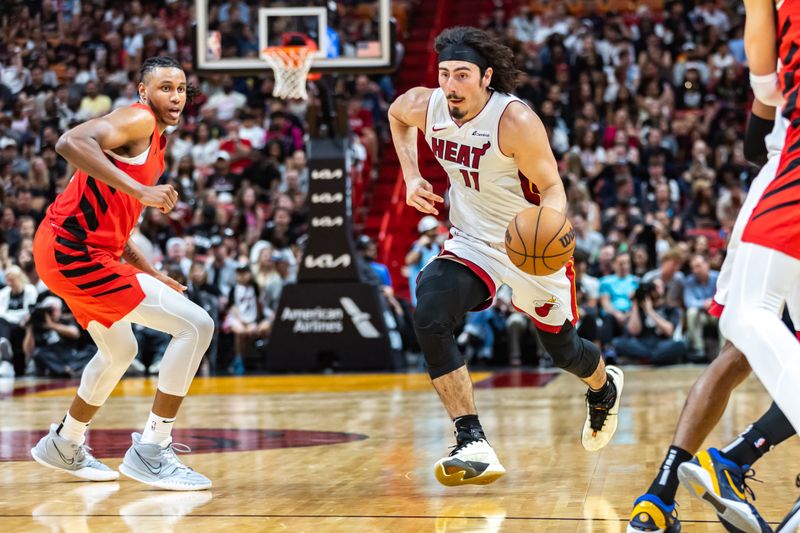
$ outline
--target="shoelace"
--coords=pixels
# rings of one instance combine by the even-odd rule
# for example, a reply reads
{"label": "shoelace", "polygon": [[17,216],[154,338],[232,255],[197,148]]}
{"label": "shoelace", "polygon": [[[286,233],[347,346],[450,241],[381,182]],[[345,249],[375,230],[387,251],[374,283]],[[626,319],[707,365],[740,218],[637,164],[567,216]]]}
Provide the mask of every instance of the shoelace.
{"label": "shoelace", "polygon": [[96,459],[91,452],[92,448],[85,444],[80,445],[76,445],[75,460],[80,463],[87,461],[87,462],[96,461]]}
{"label": "shoelace", "polygon": [[614,395],[596,403],[591,403],[589,392],[586,393],[586,400],[589,407],[590,427],[593,431],[597,432],[602,430],[605,424],[607,417],[611,416],[609,412],[616,400],[616,388],[612,378],[609,376],[610,383],[614,388]]}
{"label": "shoelace", "polygon": [[452,450],[449,455],[451,457],[473,444],[478,443],[481,439],[476,440],[472,440],[464,441],[455,445],[450,447]]}
{"label": "shoelace", "polygon": [[742,478],[741,482],[740,487],[744,493],[748,496],[754,501],[756,500],[755,494],[751,487],[747,485],[747,481],[754,481],[760,483],[764,482],[755,478],[755,473],[754,469],[750,468],[747,470],[742,472]]}
{"label": "shoelace", "polygon": [[677,501],[676,501],[674,505],[675,505],[671,514],[671,516],[676,522],[678,519],[678,509],[677,509],[679,505]]}
{"label": "shoelace", "polygon": [[171,442],[164,451],[165,458],[169,464],[174,466],[176,469],[193,471],[193,469],[182,463],[175,452],[184,453],[191,453],[191,448],[187,445],[180,443]]}
{"label": "shoelace", "polygon": [[607,402],[601,402],[593,405],[588,399],[588,393],[587,395],[587,401],[589,404],[590,428],[594,431],[602,431],[608,416],[611,416],[610,409],[613,405],[613,401]]}

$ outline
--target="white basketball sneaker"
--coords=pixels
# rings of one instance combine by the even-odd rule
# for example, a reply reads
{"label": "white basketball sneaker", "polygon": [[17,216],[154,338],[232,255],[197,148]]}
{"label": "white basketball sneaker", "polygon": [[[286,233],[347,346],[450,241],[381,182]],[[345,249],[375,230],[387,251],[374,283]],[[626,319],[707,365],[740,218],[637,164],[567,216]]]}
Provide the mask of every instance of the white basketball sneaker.
{"label": "white basketball sneaker", "polygon": [[437,480],[445,486],[454,486],[470,484],[477,484],[482,485],[491,483],[506,473],[505,469],[500,463],[494,451],[481,432],[471,436],[476,438],[461,438],[449,456],[438,461],[435,465],[434,469]]}
{"label": "white basketball sneaker", "polygon": [[119,471],[126,476],[143,483],[166,490],[188,491],[209,489],[213,484],[210,480],[182,463],[176,455],[174,451],[187,452],[191,451],[189,447],[181,444],[173,443],[171,439],[164,446],[150,443],[141,443],[141,433],[132,433],[132,445],[125,454],[123,461],[119,467]]}
{"label": "white basketball sneaker", "polygon": [[610,392],[604,399],[596,403],[590,401],[588,391],[586,398],[587,416],[582,433],[582,446],[589,451],[597,451],[605,447],[612,438],[617,428],[619,407],[624,383],[624,376],[621,370],[615,366],[606,366],[607,377],[614,390],[613,396]]}
{"label": "white basketball sneaker", "polygon": [[58,424],[52,424],[49,431],[30,452],[34,460],[38,463],[49,468],[63,471],[84,480],[95,481],[112,481],[118,479],[119,474],[95,458],[86,444],[79,445],[57,434]]}

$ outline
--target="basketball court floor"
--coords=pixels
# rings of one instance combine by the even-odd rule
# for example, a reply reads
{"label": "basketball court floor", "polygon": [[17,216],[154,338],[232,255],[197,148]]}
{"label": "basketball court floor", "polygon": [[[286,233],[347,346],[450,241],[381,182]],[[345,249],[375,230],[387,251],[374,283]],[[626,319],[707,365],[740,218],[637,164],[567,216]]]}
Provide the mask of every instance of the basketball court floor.
{"label": "basketball court floor", "polygon": [[[491,486],[447,488],[435,481],[431,466],[453,445],[450,424],[425,374],[383,374],[197,378],[180,414],[173,436],[194,449],[186,462],[214,480],[211,491],[192,493],[163,492],[123,478],[113,483],[87,483],[32,463],[27,451],[69,404],[75,382],[9,380],[0,391],[0,524],[2,533],[45,531],[151,531],[424,532],[623,532],[633,500],[648,484],[661,461],[687,391],[703,367],[678,367],[669,369],[628,368],[619,429],[610,446],[592,455],[581,448],[579,435],[584,416],[583,388],[567,374],[529,371],[476,372],[473,376],[483,426],[509,473]],[[156,383],[154,379],[125,379],[92,424],[88,444],[114,468],[130,444],[130,431],[142,431]],[[775,526],[800,492],[793,484],[800,467],[800,449],[793,438],[756,464],[760,484],[754,482],[759,510]],[[723,445],[768,407],[769,397],[752,377],[737,390],[721,423],[707,444]],[[678,497],[685,532],[723,531],[709,510],[680,489]]]}

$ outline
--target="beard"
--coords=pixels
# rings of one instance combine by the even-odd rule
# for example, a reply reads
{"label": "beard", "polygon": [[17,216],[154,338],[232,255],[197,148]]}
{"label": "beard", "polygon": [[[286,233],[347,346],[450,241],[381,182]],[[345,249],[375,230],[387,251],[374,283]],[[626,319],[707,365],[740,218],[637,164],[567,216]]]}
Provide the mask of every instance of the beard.
{"label": "beard", "polygon": [[459,120],[463,119],[466,115],[466,111],[458,108],[449,107],[449,112],[452,118]]}

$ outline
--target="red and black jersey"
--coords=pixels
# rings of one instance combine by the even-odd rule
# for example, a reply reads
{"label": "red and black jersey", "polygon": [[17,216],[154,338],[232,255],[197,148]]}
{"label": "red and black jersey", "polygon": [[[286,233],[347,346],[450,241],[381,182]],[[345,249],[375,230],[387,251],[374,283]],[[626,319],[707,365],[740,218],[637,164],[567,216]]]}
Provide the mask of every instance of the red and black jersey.
{"label": "red and black jersey", "polygon": [[[77,170],[66,188],[49,207],[34,240],[34,259],[39,276],[49,289],[64,299],[78,321],[85,328],[92,319],[107,327],[128,314],[145,298],[135,275],[142,273],[132,265],[119,262],[126,244],[137,223],[143,207],[138,200],[110,186],[81,170]],[[114,164],[134,179],[146,186],[154,186],[164,169],[164,149],[167,139],[161,135],[156,124],[152,136],[146,159],[142,164],[129,163],[111,158]],[[133,104],[152,112],[148,105]]]}
{"label": "red and black jersey", "polygon": [[778,76],[785,103],[783,109],[783,116],[789,121],[786,137],[775,179],[769,185],[757,204],[743,233],[742,240],[772,248],[800,259],[800,110],[798,110],[798,94],[800,90],[800,29],[800,2],[784,1],[778,6],[777,19],[778,52],[781,66]]}

